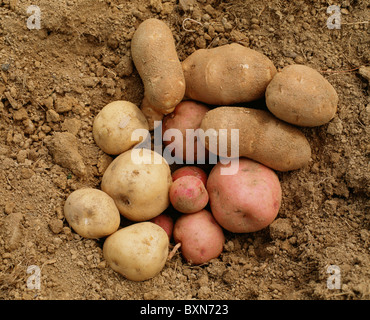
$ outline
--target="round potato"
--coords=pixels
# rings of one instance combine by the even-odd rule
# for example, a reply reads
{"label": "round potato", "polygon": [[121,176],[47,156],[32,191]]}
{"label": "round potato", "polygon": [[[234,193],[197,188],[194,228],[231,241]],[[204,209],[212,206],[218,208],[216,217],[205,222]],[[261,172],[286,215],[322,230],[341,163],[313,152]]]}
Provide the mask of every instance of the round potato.
{"label": "round potato", "polygon": [[171,186],[169,191],[170,201],[174,208],[178,211],[182,213],[194,213],[199,211],[205,208],[208,203],[209,198],[208,193],[202,181],[198,178],[194,176],[184,176],[175,180]]}
{"label": "round potato", "polygon": [[223,148],[219,148],[222,144],[221,135],[227,134],[227,145],[223,153],[229,156],[232,152],[232,143],[236,143],[236,139],[232,139],[232,130],[237,130],[238,134],[239,152],[239,156],[249,158],[259,162],[275,170],[282,171],[287,171],[299,169],[307,165],[311,158],[311,147],[304,134],[296,127],[276,118],[269,112],[250,108],[229,106],[231,107],[218,107],[208,112],[203,119],[201,124],[201,128],[205,133],[202,141],[210,152],[216,154]]}
{"label": "round potato", "polygon": [[208,104],[219,105],[228,105],[256,100],[263,97],[267,86],[276,73],[276,69],[271,60],[266,56],[259,52],[235,43],[209,49],[198,49],[182,62],[186,85],[185,97]]}
{"label": "round potato", "polygon": [[113,160],[106,170],[102,178],[101,189],[113,198],[121,214],[128,219],[134,221],[144,221],[149,220],[162,213],[169,205],[169,189],[172,183],[171,171],[169,166],[165,159],[159,154],[149,149],[138,149],[134,148],[123,153]]}
{"label": "round potato", "polygon": [[311,127],[318,126],[328,123],[334,116],[337,110],[338,96],[334,88],[319,72],[309,67],[302,65],[291,65],[282,69],[282,71],[276,74],[266,89],[266,104],[269,110],[278,118],[294,125]]}
{"label": "round potato", "polygon": [[181,64],[178,57],[173,36],[171,31],[165,23],[159,19],[151,18],[142,22],[134,33],[131,43],[131,51],[133,60],[136,68],[144,84],[145,97],[150,105],[157,111],[163,114],[167,114],[173,111],[175,107],[183,98],[185,91],[185,81]]}
{"label": "round potato", "polygon": [[[188,163],[192,163],[196,162],[204,165],[207,154],[205,151],[203,146],[197,136],[196,131],[200,126],[202,120],[205,115],[210,109],[208,106],[198,102],[189,100],[190,101],[183,101],[177,105],[174,111],[164,117],[162,126],[164,145],[172,144],[175,155],[179,155],[179,160]],[[180,131],[182,139],[177,139],[173,137],[170,139],[165,139],[167,129],[176,129]],[[204,153],[205,154],[198,154],[199,146]]]}
{"label": "round potato", "polygon": [[168,256],[169,242],[166,232],[159,226],[151,222],[140,222],[121,229],[108,237],[105,241],[103,247],[103,255],[109,266],[114,270],[130,280],[137,281],[143,281],[154,277],[162,270],[165,265]]}
{"label": "round potato", "polygon": [[98,114],[95,119],[93,125],[93,135],[96,143],[105,153],[112,155],[118,155],[130,149],[137,144],[143,140],[136,141],[131,139],[132,132],[137,129],[143,129],[148,130],[149,128],[148,123],[146,118],[139,108],[134,104],[128,101],[114,101],[105,106]]}
{"label": "round potato", "polygon": [[172,177],[173,181],[174,181],[181,177],[186,176],[194,176],[198,178],[203,182],[204,186],[206,186],[207,178],[207,173],[202,169],[198,167],[194,166],[185,166],[175,170],[172,174]]}
{"label": "round potato", "polygon": [[67,221],[74,231],[84,238],[99,238],[107,236],[115,232],[119,228],[120,222],[120,214],[112,198],[107,194],[100,190],[91,188],[77,189],[69,195],[64,206],[64,214]]}
{"label": "round potato", "polygon": [[217,257],[221,254],[225,240],[222,228],[218,224],[210,212],[206,210],[202,210],[198,212],[181,216],[175,223],[173,235],[176,243],[181,243],[181,252],[183,256],[189,263],[196,264],[203,264]]}
{"label": "round potato", "polygon": [[210,199],[210,206],[213,216],[220,225],[227,230],[236,233],[245,233],[257,231],[262,229],[269,225],[277,216],[281,203],[282,193],[280,183],[278,178],[274,171],[267,167],[254,161],[242,157],[239,161],[239,165],[237,173],[233,175],[222,175],[221,170],[225,165],[219,163],[214,166],[208,178],[207,187]]}

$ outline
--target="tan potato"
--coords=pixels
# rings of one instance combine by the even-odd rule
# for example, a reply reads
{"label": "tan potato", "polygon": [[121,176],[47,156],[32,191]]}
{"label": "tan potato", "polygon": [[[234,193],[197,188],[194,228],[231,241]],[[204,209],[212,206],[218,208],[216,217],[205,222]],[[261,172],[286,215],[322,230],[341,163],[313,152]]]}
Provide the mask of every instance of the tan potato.
{"label": "tan potato", "polygon": [[185,81],[181,64],[178,57],[173,36],[171,30],[163,21],[152,18],[146,20],[141,23],[134,34],[131,43],[131,48],[132,58],[144,85],[145,96],[156,111],[165,114],[172,112],[177,104],[182,100],[185,92]]}
{"label": "tan potato", "polygon": [[136,105],[128,101],[114,101],[105,106],[98,114],[95,119],[93,125],[93,135],[96,143],[105,153],[112,155],[118,155],[130,149],[137,144],[143,140],[136,141],[131,138],[132,132],[137,129],[143,129],[148,130],[149,128],[148,123],[144,115]]}
{"label": "tan potato", "polygon": [[128,219],[134,221],[144,221],[152,219],[162,213],[169,205],[169,189],[172,183],[171,171],[169,166],[165,159],[159,154],[149,149],[138,149],[134,148],[120,155],[114,159],[105,172],[102,179],[101,189],[113,198],[121,214]]}
{"label": "tan potato", "polygon": [[138,281],[143,281],[154,277],[162,270],[165,265],[168,255],[169,240],[166,232],[158,225],[151,222],[140,222],[121,229],[110,236],[105,241],[103,247],[103,255],[109,266],[115,271],[121,274],[129,280]]}
{"label": "tan potato", "polygon": [[[217,153],[220,139],[221,129],[226,129],[227,137],[227,153],[230,157],[231,151],[231,129],[239,129],[239,157],[246,157],[261,163],[275,170],[282,171],[287,171],[301,168],[307,164],[311,157],[311,149],[307,140],[303,134],[299,129],[276,118],[268,112],[261,110],[239,107],[218,107],[208,112],[203,119],[201,124],[201,128],[205,133],[203,140],[207,149],[213,153]],[[209,139],[206,131],[210,129],[214,129],[218,135],[215,139]]]}
{"label": "tan potato", "polygon": [[220,105],[229,105],[244,102],[249,102],[263,97],[267,86],[276,73],[276,69],[271,60],[261,53],[238,44],[235,43],[210,49],[201,49],[196,51],[187,58],[182,63],[186,84],[186,88],[185,97],[209,104]]}
{"label": "tan potato", "polygon": [[282,69],[282,71],[276,74],[266,89],[266,104],[269,110],[278,118],[294,125],[311,127],[318,126],[328,123],[334,116],[337,110],[338,96],[332,85],[317,71],[309,67],[302,65],[291,65]]}
{"label": "tan potato", "polygon": [[119,228],[120,222],[120,214],[112,198],[101,190],[91,188],[77,189],[69,195],[64,206],[64,213],[67,221],[74,231],[84,238],[99,238],[107,236],[115,232]]}

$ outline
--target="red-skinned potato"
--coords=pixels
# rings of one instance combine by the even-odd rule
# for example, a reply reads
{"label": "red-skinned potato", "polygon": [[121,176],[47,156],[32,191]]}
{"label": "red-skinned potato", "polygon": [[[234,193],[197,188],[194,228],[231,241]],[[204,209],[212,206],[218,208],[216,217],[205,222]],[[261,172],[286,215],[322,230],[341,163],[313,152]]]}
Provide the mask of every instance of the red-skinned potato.
{"label": "red-skinned potato", "polygon": [[200,179],[206,187],[207,180],[207,176],[206,172],[202,169],[198,167],[194,166],[185,166],[176,170],[172,173],[172,177],[173,181],[174,181],[183,176],[194,176]]}
{"label": "red-skinned potato", "polygon": [[222,227],[231,232],[238,233],[245,233],[258,231],[268,226],[277,216],[281,203],[282,193],[279,179],[273,170],[255,161],[244,158],[240,158],[238,172],[233,175],[221,175],[221,168],[226,166],[220,163],[215,165],[209,175],[207,183],[207,188],[210,199],[210,206],[212,213],[216,220]]}
{"label": "red-skinned potato", "polygon": [[[204,156],[198,155],[197,151],[198,145],[203,149],[203,145],[201,144],[200,140],[188,134],[186,130],[192,129],[193,130],[199,129],[202,120],[205,115],[210,109],[208,106],[198,102],[188,100],[190,101],[183,101],[177,105],[174,111],[164,117],[162,126],[164,145],[170,145],[174,146],[175,155],[178,154],[180,159],[187,163],[193,163],[199,161],[200,163],[204,163],[207,156],[207,152],[204,153]],[[174,137],[167,141],[166,136],[166,131],[169,129],[177,129],[182,133],[181,137],[184,139],[178,140]],[[194,147],[190,146],[193,142]]]}
{"label": "red-skinned potato", "polygon": [[201,211],[191,214],[181,216],[175,223],[173,235],[174,235],[174,239],[177,244],[181,244],[181,252],[183,256],[189,263],[196,264],[203,264],[217,257],[221,254],[225,240],[222,228],[220,226],[209,211],[205,210],[201,210]]}
{"label": "red-skinned potato", "polygon": [[170,201],[173,207],[179,212],[188,214],[197,212],[203,209],[207,205],[209,198],[208,193],[203,182],[199,178],[192,176],[184,176],[175,180],[171,186],[169,192]]}
{"label": "red-skinned potato", "polygon": [[150,220],[150,222],[152,222],[162,227],[167,234],[169,238],[169,240],[171,239],[173,231],[173,225],[174,225],[172,217],[167,214],[163,213],[158,216],[157,216]]}

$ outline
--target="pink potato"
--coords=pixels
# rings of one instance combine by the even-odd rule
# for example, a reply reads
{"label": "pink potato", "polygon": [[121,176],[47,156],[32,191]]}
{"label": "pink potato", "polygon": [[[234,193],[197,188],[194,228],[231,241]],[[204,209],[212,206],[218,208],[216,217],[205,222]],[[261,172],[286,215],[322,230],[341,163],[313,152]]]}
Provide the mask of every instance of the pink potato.
{"label": "pink potato", "polygon": [[170,201],[174,208],[178,211],[186,214],[193,213],[197,212],[201,210],[207,205],[209,198],[208,193],[205,186],[202,181],[198,178],[194,176],[183,176],[174,181],[170,188],[169,193]]}
{"label": "pink potato", "polygon": [[181,252],[184,258],[189,262],[193,264],[202,264],[207,262],[214,258],[217,258],[222,252],[225,239],[222,228],[220,226],[209,211],[205,210],[201,210],[201,211],[187,215],[183,215],[175,222],[173,236],[174,234],[174,239],[177,244],[181,243]]}
{"label": "pink potato", "polygon": [[209,194],[211,211],[218,223],[227,230],[236,233],[245,233],[258,231],[268,226],[276,217],[280,208],[282,193],[279,179],[273,170],[255,161],[240,157],[238,170],[236,174],[232,175],[221,175],[221,168],[226,166],[220,163],[216,164],[209,175],[207,183],[207,190]]}
{"label": "pink potato", "polygon": [[161,214],[151,219],[150,222],[152,222],[162,227],[167,234],[169,238],[169,240],[171,239],[173,231],[173,218],[168,215],[164,213]]}
{"label": "pink potato", "polygon": [[[210,109],[209,107],[201,103],[193,101],[183,101],[175,107],[173,112],[164,117],[162,129],[163,133],[163,139],[164,145],[168,146],[170,143],[174,148],[175,158],[178,154],[180,159],[189,164],[197,162],[204,163],[207,156],[207,151],[202,144],[200,140],[194,137],[196,133],[195,130],[199,129],[202,120],[204,116]],[[168,129],[178,129],[181,133],[182,140],[173,137],[168,137],[168,142],[165,134]],[[204,156],[198,154],[197,150],[198,146],[204,150]],[[186,132],[187,128],[194,130],[194,136]],[[169,130],[167,134],[171,133]],[[194,147],[191,147],[193,143]]]}
{"label": "pink potato", "polygon": [[176,170],[172,173],[172,177],[173,181],[174,181],[183,176],[194,176],[198,178],[203,182],[204,186],[206,186],[207,180],[207,175],[205,171],[198,167],[194,166],[185,166]]}

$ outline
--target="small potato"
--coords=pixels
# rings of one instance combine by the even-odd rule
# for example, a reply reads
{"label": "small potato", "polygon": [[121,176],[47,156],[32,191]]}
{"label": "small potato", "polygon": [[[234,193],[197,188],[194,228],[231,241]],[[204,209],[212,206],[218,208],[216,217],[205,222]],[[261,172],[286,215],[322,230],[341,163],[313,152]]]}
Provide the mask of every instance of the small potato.
{"label": "small potato", "polygon": [[85,238],[101,238],[109,235],[115,232],[119,228],[120,222],[120,214],[112,198],[107,194],[100,190],[91,188],[77,189],[69,195],[64,206],[64,214],[69,225],[81,236]]}
{"label": "small potato", "polygon": [[[173,112],[164,117],[162,126],[164,145],[170,145],[174,146],[174,153],[179,155],[179,160],[182,160],[186,163],[191,163],[198,162],[203,165],[207,156],[206,152],[203,154],[198,154],[197,149],[198,151],[199,145],[204,150],[202,145],[195,132],[200,126],[202,120],[205,115],[210,109],[209,107],[201,103],[194,101],[183,101],[178,104]],[[168,141],[165,134],[168,129],[176,129],[180,131],[182,139],[180,141],[174,137]],[[186,130],[193,130],[190,132]]]}
{"label": "small potato", "polygon": [[136,129],[143,129],[148,130],[149,128],[148,123],[144,115],[136,105],[128,101],[114,101],[105,106],[98,114],[95,119],[93,125],[93,135],[96,143],[105,153],[112,155],[118,155],[130,149],[137,144],[143,140],[136,141],[131,139],[132,132]]}
{"label": "small potato", "polygon": [[113,160],[106,170],[102,178],[101,189],[112,197],[121,214],[128,219],[134,221],[147,221],[162,213],[169,205],[169,189],[172,183],[171,171],[169,166],[165,159],[159,154],[149,149],[138,149],[134,148],[125,152]]}
{"label": "small potato", "polygon": [[282,71],[276,74],[266,89],[266,104],[269,110],[278,118],[294,125],[311,127],[318,126],[328,123],[334,116],[337,110],[338,96],[332,85],[317,71],[309,67],[302,65],[291,65],[282,69]]}
{"label": "small potato", "polygon": [[222,229],[215,220],[210,212],[206,210],[203,210],[196,213],[181,216],[175,223],[173,236],[176,243],[181,243],[181,252],[183,256],[189,263],[196,264],[203,264],[219,256],[222,252],[225,239]]}
{"label": "small potato", "polygon": [[167,114],[173,111],[175,107],[183,98],[185,91],[185,81],[181,64],[178,57],[173,36],[171,31],[165,23],[158,19],[152,18],[144,21],[140,24],[133,36],[131,43],[131,51],[133,60],[136,68],[144,84],[144,94],[150,105],[157,111],[163,114]]}
{"label": "small potato", "polygon": [[220,225],[227,230],[236,233],[245,233],[257,231],[266,227],[274,220],[278,213],[281,203],[282,193],[280,183],[278,178],[274,171],[267,167],[254,161],[244,158],[240,158],[238,172],[233,175],[221,175],[221,168],[225,166],[220,163],[216,164],[212,170],[208,178],[207,187],[210,199],[210,205],[213,216]]}
{"label": "small potato", "polygon": [[231,130],[238,130],[239,134],[239,157],[246,157],[259,162],[275,170],[282,171],[296,170],[307,165],[311,158],[311,149],[309,143],[304,135],[299,129],[276,118],[268,112],[262,110],[240,107],[218,107],[208,112],[203,119],[201,124],[201,128],[206,134],[209,129],[217,134],[216,139],[209,139],[205,133],[203,142],[208,150],[213,153],[219,152],[221,129],[226,129],[227,137],[227,154],[230,155],[232,150],[231,139],[232,135]]}
{"label": "small potato", "polygon": [[150,222],[140,222],[127,227],[123,228],[109,236],[105,241],[103,247],[103,255],[109,266],[115,271],[119,273],[128,279],[134,281],[143,281],[154,277],[162,270],[165,265],[168,256],[169,242],[166,232],[159,226]]}
{"label": "small potato", "polygon": [[207,178],[207,176],[206,172],[202,169],[198,167],[194,166],[185,166],[175,170],[172,174],[172,180],[174,181],[183,176],[194,176],[198,178],[203,182],[204,186],[206,186],[208,176]]}
{"label": "small potato", "polygon": [[202,181],[198,178],[194,176],[184,176],[175,180],[171,186],[169,192],[170,201],[174,208],[178,211],[182,213],[194,213],[204,209],[208,202],[209,198],[206,188]]}
{"label": "small potato", "polygon": [[158,225],[164,229],[170,239],[171,239],[173,231],[173,225],[174,225],[172,217],[167,214],[163,213],[158,216],[157,216],[150,220],[150,222],[152,222]]}
{"label": "small potato", "polygon": [[272,62],[268,57],[257,51],[248,48],[236,43],[235,43],[209,49],[198,49],[182,62],[186,84],[186,88],[185,97],[208,104],[217,105],[229,105],[256,100],[263,97],[267,86],[276,73],[276,69]]}

